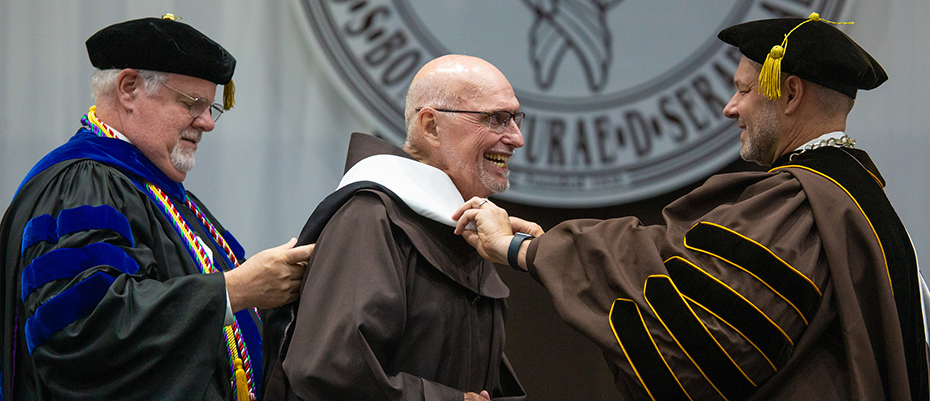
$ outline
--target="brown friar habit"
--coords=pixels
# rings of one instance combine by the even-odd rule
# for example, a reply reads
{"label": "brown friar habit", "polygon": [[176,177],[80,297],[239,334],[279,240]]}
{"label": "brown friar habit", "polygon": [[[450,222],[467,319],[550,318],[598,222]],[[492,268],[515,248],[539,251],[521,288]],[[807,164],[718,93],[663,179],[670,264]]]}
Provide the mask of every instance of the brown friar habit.
{"label": "brown friar habit", "polygon": [[[428,219],[411,210],[398,196],[385,187],[364,182],[345,186],[319,205],[301,235],[302,242],[322,227],[305,277],[296,316],[281,356],[284,376],[273,374],[266,396],[308,400],[463,400],[463,392],[489,391],[493,397],[515,400],[524,398],[523,391],[503,353],[505,298],[510,294],[492,264],[482,259],[462,238],[453,234],[453,227]],[[385,154],[412,159],[399,148],[369,135],[354,134],[350,143],[346,171],[367,156]],[[328,222],[318,216],[332,214]],[[411,177],[411,183],[421,178]]]}
{"label": "brown friar habit", "polygon": [[927,399],[927,354],[919,297],[915,254],[902,225],[883,192],[884,183],[864,151],[826,147],[780,159],[770,171],[721,174],[663,209],[665,225],[643,226],[636,218],[567,221],[555,227],[530,243],[527,256],[530,273],[547,289],[564,320],[602,347],[624,399],[687,400],[898,400]]}

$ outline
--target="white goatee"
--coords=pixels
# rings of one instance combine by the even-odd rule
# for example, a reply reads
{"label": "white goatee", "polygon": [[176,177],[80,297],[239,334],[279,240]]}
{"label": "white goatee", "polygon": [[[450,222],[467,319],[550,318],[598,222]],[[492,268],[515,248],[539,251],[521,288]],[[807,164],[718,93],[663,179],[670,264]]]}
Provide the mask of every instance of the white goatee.
{"label": "white goatee", "polygon": [[190,139],[199,142],[202,135],[202,132],[191,130],[187,130],[180,133],[178,140],[170,155],[170,160],[173,166],[180,172],[186,173],[193,169],[195,165],[195,157],[196,149],[178,146],[182,139]]}

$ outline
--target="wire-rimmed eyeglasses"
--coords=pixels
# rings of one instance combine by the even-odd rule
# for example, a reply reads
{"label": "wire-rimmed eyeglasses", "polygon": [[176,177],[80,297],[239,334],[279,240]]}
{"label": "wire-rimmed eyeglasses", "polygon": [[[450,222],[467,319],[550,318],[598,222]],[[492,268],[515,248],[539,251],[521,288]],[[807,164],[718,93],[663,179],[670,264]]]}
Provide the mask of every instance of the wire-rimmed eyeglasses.
{"label": "wire-rimmed eyeglasses", "polygon": [[223,113],[222,105],[215,103],[210,103],[206,98],[198,97],[193,97],[174,88],[167,84],[163,83],[163,85],[192,101],[191,105],[187,105],[189,109],[189,113],[192,117],[196,118],[202,114],[205,109],[210,108],[210,116],[215,123],[220,118]]}
{"label": "wire-rimmed eyeglasses", "polygon": [[[456,110],[434,108],[434,110],[443,112],[456,113],[483,114],[488,116],[488,128],[492,129],[496,129],[507,126],[508,122],[512,119],[519,129],[521,127],[525,116],[524,112],[511,113],[507,111],[492,111],[494,112],[478,111]],[[415,108],[415,111],[419,112],[423,107]]]}

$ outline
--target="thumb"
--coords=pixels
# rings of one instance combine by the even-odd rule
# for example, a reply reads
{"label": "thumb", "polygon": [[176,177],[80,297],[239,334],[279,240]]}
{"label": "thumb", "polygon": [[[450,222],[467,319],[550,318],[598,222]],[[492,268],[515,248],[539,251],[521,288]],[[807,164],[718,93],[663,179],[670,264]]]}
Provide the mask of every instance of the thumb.
{"label": "thumb", "polygon": [[291,249],[284,249],[284,258],[287,263],[294,263],[308,260],[310,257],[315,247],[315,244],[308,244],[306,245],[298,246]]}
{"label": "thumb", "polygon": [[291,238],[287,243],[271,248],[265,249],[253,255],[253,258],[262,255],[266,257],[272,254],[276,254],[280,252],[286,251],[294,247],[297,241],[297,238]]}
{"label": "thumb", "polygon": [[483,390],[480,392],[480,396],[489,401],[490,401],[490,397],[489,393],[485,390]]}
{"label": "thumb", "polygon": [[480,237],[478,233],[474,231],[470,230],[465,230],[461,235],[469,245],[477,249],[480,245]]}
{"label": "thumb", "polygon": [[284,250],[293,248],[296,243],[297,243],[297,239],[293,237],[289,240],[290,241],[271,249],[275,249]]}

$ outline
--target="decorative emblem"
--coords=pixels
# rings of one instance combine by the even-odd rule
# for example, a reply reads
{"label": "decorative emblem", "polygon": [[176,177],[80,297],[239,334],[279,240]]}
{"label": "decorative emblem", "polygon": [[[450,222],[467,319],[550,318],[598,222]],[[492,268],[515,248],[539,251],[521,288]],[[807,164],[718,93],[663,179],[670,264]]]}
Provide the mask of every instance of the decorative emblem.
{"label": "decorative emblem", "polygon": [[592,92],[599,92],[606,83],[612,56],[611,39],[606,14],[608,10],[622,1],[580,0],[522,0],[537,16],[530,29],[529,40],[530,53],[538,87],[546,90],[551,86],[563,58],[569,51],[575,54],[582,65],[588,85]]}
{"label": "decorative emblem", "polygon": [[312,47],[344,95],[375,128],[374,133],[400,145],[405,138],[403,112],[406,89],[420,67],[433,58],[450,53],[474,55],[493,63],[508,77],[527,116],[522,130],[526,144],[509,161],[511,189],[499,197],[535,206],[588,207],[629,202],[652,197],[704,178],[738,158],[739,128],[721,112],[735,90],[731,82],[741,54],[715,37],[726,26],[752,20],[790,16],[806,18],[812,11],[832,20],[845,20],[854,0],[690,0],[533,0],[511,1],[489,0],[449,1],[421,0],[292,0]]}

